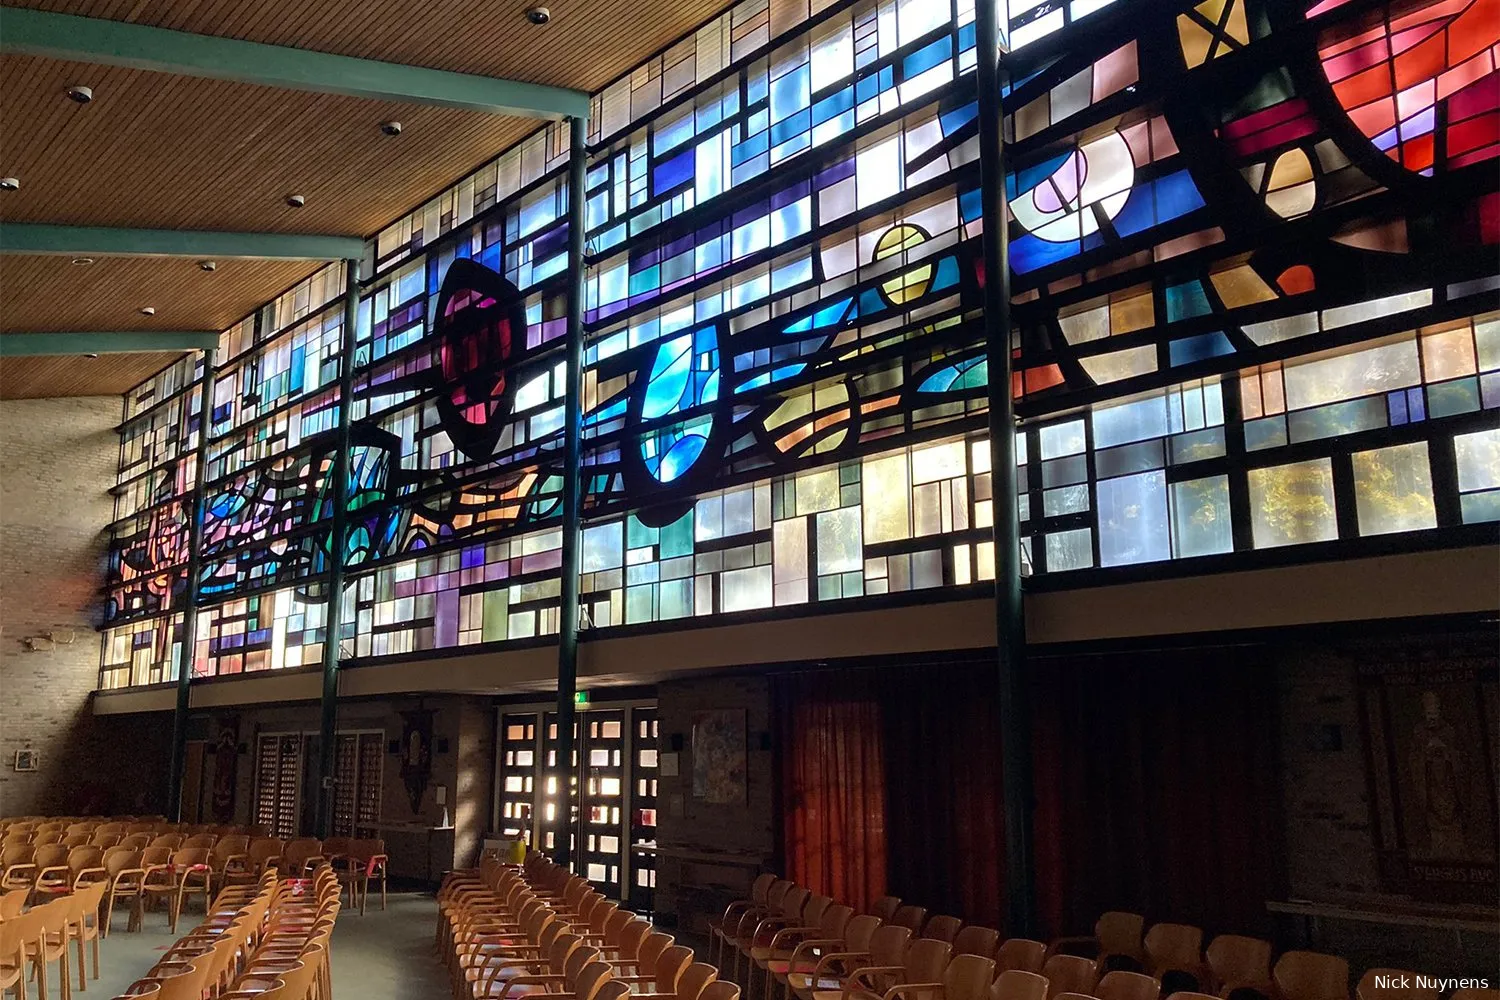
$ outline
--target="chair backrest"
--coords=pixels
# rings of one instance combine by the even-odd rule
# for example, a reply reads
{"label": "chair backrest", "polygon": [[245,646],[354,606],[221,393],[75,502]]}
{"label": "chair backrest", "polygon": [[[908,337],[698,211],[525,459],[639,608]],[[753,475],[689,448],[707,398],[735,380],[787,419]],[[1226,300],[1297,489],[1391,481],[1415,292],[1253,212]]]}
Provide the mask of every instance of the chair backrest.
{"label": "chair backrest", "polygon": [[825,908],[818,924],[820,929],[819,936],[830,940],[844,938],[849,923],[853,917],[853,908],[844,904],[832,904]]}
{"label": "chair backrest", "polygon": [[1236,935],[1218,935],[1210,943],[1205,952],[1205,958],[1219,989],[1225,984],[1256,985],[1268,985],[1271,979],[1270,959],[1272,947],[1270,942],[1262,939]]}
{"label": "chair backrest", "polygon": [[992,958],[969,954],[954,956],[942,973],[943,1000],[987,1000],[988,989],[995,979],[995,965]]}
{"label": "chair backrest", "polygon": [[617,940],[617,945],[622,959],[633,959],[638,956],[640,947],[644,940],[652,931],[652,925],[644,919],[632,918],[620,930]]}
{"label": "chair backrest", "polygon": [[[24,908],[30,893],[27,888],[19,888],[7,892],[0,896],[0,921],[10,920],[20,915]],[[10,958],[10,953],[0,954],[0,958]]]}
{"label": "chair backrest", "polygon": [[290,863],[297,864],[307,859],[321,854],[322,850],[321,841],[315,838],[297,838],[287,843],[282,856]]}
{"label": "chair backrest", "polygon": [[1273,981],[1285,1000],[1345,1000],[1348,995],[1349,965],[1342,957],[1307,951],[1288,951],[1279,958],[1273,970]]}
{"label": "chair backrest", "polygon": [[912,929],[891,924],[885,924],[876,929],[871,936],[868,950],[872,958],[871,964],[875,966],[899,966],[904,964],[905,954],[912,936]]}
{"label": "chair backrest", "polygon": [[740,987],[734,983],[721,980],[717,980],[706,987],[698,1000],[739,1000],[740,994]]}
{"label": "chair backrest", "polygon": [[349,844],[347,854],[359,861],[365,862],[376,856],[382,856],[386,854],[384,840],[367,838],[352,840]]}
{"label": "chair backrest", "polygon": [[612,978],[613,972],[612,967],[596,958],[582,968],[574,980],[573,992],[576,1000],[593,1000],[602,986]]}
{"label": "chair backrest", "polygon": [[608,979],[603,982],[595,994],[594,1000],[626,1000],[631,995],[630,984],[613,979]]}
{"label": "chair backrest", "polygon": [[1113,955],[1140,956],[1142,952],[1142,938],[1144,930],[1144,918],[1138,914],[1120,911],[1107,911],[1100,916],[1095,926],[1095,935],[1099,942],[1101,955]]}
{"label": "chair backrest", "polygon": [[111,879],[126,869],[140,866],[140,851],[124,846],[118,846],[107,849],[104,853],[100,864]]}
{"label": "chair backrest", "polygon": [[64,837],[63,833],[61,829],[52,829],[50,830],[38,831],[32,842],[37,845],[53,845],[60,844]]}
{"label": "chair backrest", "polygon": [[86,868],[101,868],[104,848],[90,845],[85,845],[72,848],[68,853],[67,866],[75,876]]}
{"label": "chair backrest", "polygon": [[91,834],[84,832],[77,832],[75,833],[65,833],[62,843],[69,848],[79,847],[87,844],[90,840]]}
{"label": "chair backrest", "polygon": [[1100,1000],[1158,1000],[1160,993],[1160,983],[1155,977],[1128,971],[1118,970],[1107,973],[1099,982],[1094,992]]}
{"label": "chair backrest", "polygon": [[929,983],[941,981],[944,970],[949,963],[951,952],[951,945],[947,942],[930,939],[919,939],[911,942],[906,954],[904,963],[905,969],[903,974],[907,983]]}
{"label": "chair backrest", "polygon": [[222,862],[234,855],[247,853],[250,841],[248,836],[242,835],[228,835],[220,838],[212,847],[211,855],[215,861]]}
{"label": "chair backrest", "polygon": [[972,955],[987,958],[995,958],[1000,935],[997,930],[976,925],[968,925],[961,928],[952,941],[954,955]]}
{"label": "chair backrest", "polygon": [[274,838],[260,838],[252,841],[249,848],[249,855],[252,862],[256,864],[261,864],[282,855],[286,845],[284,841]]}
{"label": "chair backrest", "polygon": [[821,927],[823,915],[833,904],[831,897],[819,895],[810,895],[805,902],[801,911],[801,921],[803,926],[816,927]]}
{"label": "chair backrest", "polygon": [[4,846],[0,848],[0,868],[7,868],[12,865],[30,863],[36,849],[28,842],[7,841]]}
{"label": "chair backrest", "polygon": [[184,848],[175,852],[172,856],[171,862],[174,867],[182,868],[206,864],[209,858],[209,848]]}
{"label": "chair backrest", "polygon": [[1418,974],[1409,971],[1386,968],[1373,968],[1366,971],[1357,985],[1356,994],[1358,1000],[1437,1000],[1441,992],[1435,987],[1422,987],[1418,985]]}
{"label": "chair backrest", "polygon": [[888,922],[893,925],[907,927],[915,934],[923,925],[926,915],[926,909],[915,905],[903,905],[897,909]]}
{"label": "chair backrest", "polygon": [[676,1000],[699,1000],[705,988],[718,979],[718,970],[711,964],[695,962],[688,965],[682,972],[678,979],[676,989]]}
{"label": "chair backrest", "polygon": [[751,901],[757,905],[764,905],[771,886],[777,881],[777,877],[770,873],[764,873],[757,876],[752,883],[750,894]]}
{"label": "chair backrest", "polygon": [[1001,971],[989,991],[989,1000],[1046,1000],[1048,988],[1048,980],[1040,974],[1022,970],[1011,969]]}
{"label": "chair backrest", "polygon": [[184,840],[181,846],[184,848],[194,848],[211,849],[215,843],[217,839],[216,835],[209,833],[195,833]]}
{"label": "chair backrest", "polygon": [[678,981],[683,972],[692,962],[694,955],[692,948],[674,944],[664,950],[657,958],[654,972],[656,991],[668,994],[676,992]]}
{"label": "chair backrest", "polygon": [[1159,977],[1163,971],[1175,969],[1192,970],[1201,963],[1202,929],[1194,926],[1174,923],[1158,923],[1153,925],[1145,935],[1144,945],[1151,972]]}
{"label": "chair backrest", "polygon": [[36,847],[33,862],[39,870],[45,868],[66,865],[70,849],[59,843],[51,843]]}
{"label": "chair backrest", "polygon": [[858,915],[850,918],[845,927],[843,936],[845,945],[843,950],[859,952],[867,952],[871,950],[871,937],[882,925],[880,919],[872,915]]}
{"label": "chair backrest", "polygon": [[148,844],[149,847],[163,847],[172,850],[176,850],[182,846],[185,838],[181,833],[163,833],[155,836]]}
{"label": "chair backrest", "polygon": [[173,849],[168,847],[147,847],[141,853],[141,867],[149,867],[155,865],[164,865],[170,863],[172,859]]}
{"label": "chair backrest", "polygon": [[353,838],[338,836],[326,838],[322,843],[322,852],[325,856],[346,855],[352,842]]}
{"label": "chair backrest", "polygon": [[778,907],[779,912],[795,919],[800,919],[806,904],[811,897],[810,891],[804,887],[795,885],[784,894]]}
{"label": "chair backrest", "polygon": [[153,835],[148,833],[138,833],[124,836],[116,846],[125,847],[132,849],[139,850],[146,848],[153,838]]}
{"label": "chair backrest", "polygon": [[920,936],[924,938],[953,943],[957,935],[963,926],[963,921],[957,917],[945,915],[935,915],[927,919]]}
{"label": "chair backrest", "polygon": [[1049,984],[1048,993],[1049,1000],[1061,993],[1077,993],[1087,995],[1091,994],[1098,980],[1095,962],[1084,957],[1059,953],[1054,955],[1045,962],[1041,974],[1047,978]]}
{"label": "chair backrest", "polygon": [[897,897],[888,895],[879,898],[871,905],[869,913],[877,918],[883,923],[889,923],[901,904],[901,900]]}
{"label": "chair backrest", "polygon": [[667,934],[653,931],[645,936],[638,948],[636,957],[638,974],[642,976],[655,976],[657,959],[674,943],[673,937]]}

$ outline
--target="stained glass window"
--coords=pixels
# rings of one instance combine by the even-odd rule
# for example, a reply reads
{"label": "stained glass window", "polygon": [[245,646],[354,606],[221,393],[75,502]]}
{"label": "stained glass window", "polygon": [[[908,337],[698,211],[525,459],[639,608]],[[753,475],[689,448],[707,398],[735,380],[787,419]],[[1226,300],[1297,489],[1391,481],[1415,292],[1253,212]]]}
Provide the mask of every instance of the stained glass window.
{"label": "stained glass window", "polygon": [[[1024,572],[1083,581],[1337,555],[1490,538],[1500,514],[1500,174],[1500,23],[1487,0],[1172,0],[1010,0],[1004,7],[1005,217],[987,221],[981,208],[977,91],[973,0],[742,0],[592,97],[584,213],[581,580],[584,623],[595,630],[728,615],[804,613],[815,604],[969,593],[994,578],[980,232],[1001,226],[1010,245],[1018,495]],[[193,672],[210,675],[314,663],[335,629],[345,659],[355,663],[458,647],[541,641],[558,628],[568,255],[567,125],[548,125],[379,232],[366,246],[356,330],[343,330],[343,267],[326,267],[225,332],[206,402],[193,363],[180,361],[126,397],[102,684],[120,686],[170,679],[182,659],[188,525],[200,442],[207,485]],[[347,537],[331,539],[333,430],[347,418],[352,440]],[[337,617],[327,614],[326,573],[335,550],[349,570]]]}

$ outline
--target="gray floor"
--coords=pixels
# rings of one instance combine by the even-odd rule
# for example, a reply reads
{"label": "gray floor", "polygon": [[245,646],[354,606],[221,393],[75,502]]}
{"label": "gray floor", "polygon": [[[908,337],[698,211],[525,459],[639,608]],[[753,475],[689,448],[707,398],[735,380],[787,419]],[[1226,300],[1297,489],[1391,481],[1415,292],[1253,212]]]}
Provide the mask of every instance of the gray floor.
{"label": "gray floor", "polygon": [[[433,951],[436,906],[431,894],[392,893],[387,911],[381,912],[377,898],[362,918],[357,911],[342,912],[335,930],[332,953],[335,1000],[445,1000],[449,995],[447,978]],[[168,932],[165,911],[147,913],[143,932],[126,933],[127,915],[122,907],[116,914],[111,935],[101,943],[101,979],[88,981],[87,992],[79,995],[74,969],[74,995],[103,1000],[117,995],[149,970],[178,936]],[[181,917],[179,933],[190,931],[200,918],[196,907]],[[60,997],[56,983],[51,984],[50,997]]]}

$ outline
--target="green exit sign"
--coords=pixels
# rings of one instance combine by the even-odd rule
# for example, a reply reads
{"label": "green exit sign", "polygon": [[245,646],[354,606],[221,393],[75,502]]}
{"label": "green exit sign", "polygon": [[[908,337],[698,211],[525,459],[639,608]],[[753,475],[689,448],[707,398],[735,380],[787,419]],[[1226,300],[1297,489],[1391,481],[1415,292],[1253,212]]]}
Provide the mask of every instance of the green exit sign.
{"label": "green exit sign", "polygon": [[588,691],[581,690],[574,693],[574,703],[577,705],[587,705],[590,699]]}

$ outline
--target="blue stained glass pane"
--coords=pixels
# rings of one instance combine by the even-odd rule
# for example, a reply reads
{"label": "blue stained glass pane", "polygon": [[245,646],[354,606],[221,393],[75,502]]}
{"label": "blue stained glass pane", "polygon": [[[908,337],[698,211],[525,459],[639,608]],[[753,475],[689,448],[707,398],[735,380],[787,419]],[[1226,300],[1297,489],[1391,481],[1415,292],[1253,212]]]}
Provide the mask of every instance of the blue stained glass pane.
{"label": "blue stained glass pane", "polygon": [[1407,423],[1409,419],[1407,402],[1405,390],[1398,390],[1387,395],[1387,402],[1389,421],[1392,426],[1399,426]]}
{"label": "blue stained glass pane", "polygon": [[1102,566],[1125,565],[1168,559],[1171,555],[1168,526],[1165,472],[1159,471],[1099,481],[1096,490],[1099,525],[1100,560]]}
{"label": "blue stained glass pane", "polygon": [[1019,192],[1029,190],[1049,177],[1075,152],[1069,149],[1028,168],[1007,175],[1007,198],[1012,201],[1017,197]]}
{"label": "blue stained glass pane", "polygon": [[770,108],[772,120],[778,122],[808,107],[810,103],[810,65],[804,64],[772,82],[770,86]]}
{"label": "blue stained glass pane", "polygon": [[1500,490],[1492,490],[1487,492],[1464,495],[1460,497],[1461,515],[1464,523],[1474,523],[1500,521]]}
{"label": "blue stained glass pane", "polygon": [[903,77],[908,80],[950,58],[952,53],[951,36],[944,36],[906,57],[903,62]]}
{"label": "blue stained glass pane", "polygon": [[958,284],[959,278],[959,272],[957,260],[952,257],[945,257],[938,263],[936,271],[932,280],[931,289],[935,291],[940,291]]}
{"label": "blue stained glass pane", "polygon": [[1247,421],[1244,426],[1245,448],[1250,451],[1282,446],[1287,443],[1285,423],[1280,416],[1258,420]]}
{"label": "blue stained glass pane", "polygon": [[846,87],[815,104],[812,109],[812,123],[817,124],[834,118],[843,113],[852,109],[853,105],[853,93],[851,88]]}
{"label": "blue stained glass pane", "polygon": [[1210,314],[1211,307],[1206,294],[1200,281],[1195,280],[1185,283],[1168,286],[1165,291],[1168,322],[1176,322],[1180,320]]}
{"label": "blue stained glass pane", "polygon": [[770,140],[773,145],[780,145],[808,131],[810,127],[810,112],[805,109],[772,126],[770,133]]}
{"label": "blue stained glass pane", "polygon": [[963,220],[969,222],[978,220],[982,214],[982,197],[980,192],[976,189],[960,194],[960,208]]}
{"label": "blue stained glass pane", "polygon": [[656,166],[653,175],[653,191],[657,194],[661,194],[693,179],[695,159],[695,150],[689,149]]}
{"label": "blue stained glass pane", "polygon": [[1080,253],[1080,246],[1078,241],[1059,243],[1044,241],[1033,235],[1028,234],[1011,242],[1010,259],[1013,270],[1019,273],[1024,273],[1044,267]]}
{"label": "blue stained glass pane", "polygon": [[1158,212],[1158,223],[1179,217],[1204,206],[1204,201],[1188,171],[1182,170],[1165,176],[1154,182]]}
{"label": "blue stained glass pane", "polygon": [[1234,353],[1235,349],[1224,333],[1214,332],[1207,334],[1172,341],[1169,345],[1169,357],[1171,366],[1178,366]]}
{"label": "blue stained glass pane", "polygon": [[660,482],[667,483],[674,481],[691,468],[700,456],[707,442],[706,437],[692,434],[680,439],[670,447],[666,454],[662,457],[657,477]]}
{"label": "blue stained glass pane", "polygon": [[875,97],[882,91],[890,88],[894,83],[893,67],[886,66],[877,73],[859,80],[856,85],[856,101],[862,103]]}

